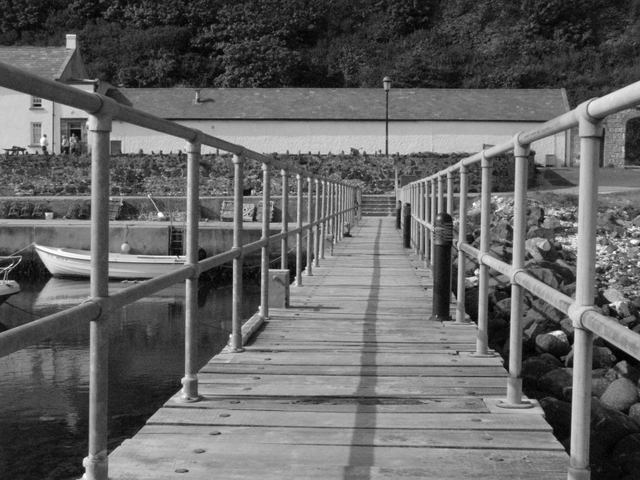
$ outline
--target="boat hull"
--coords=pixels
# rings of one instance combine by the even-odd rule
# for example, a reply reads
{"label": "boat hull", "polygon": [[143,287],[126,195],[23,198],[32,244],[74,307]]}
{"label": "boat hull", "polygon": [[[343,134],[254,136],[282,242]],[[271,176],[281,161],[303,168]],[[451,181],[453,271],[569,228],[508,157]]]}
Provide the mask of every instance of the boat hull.
{"label": "boat hull", "polygon": [[[165,274],[183,267],[186,261],[185,257],[170,256],[136,255],[109,253],[109,278],[118,279],[144,279],[153,278]],[[91,271],[91,251],[35,245],[35,249],[45,266],[54,277],[90,277]]]}
{"label": "boat hull", "polygon": [[0,306],[10,297],[20,292],[19,284],[15,281],[11,280],[2,280],[0,283]]}

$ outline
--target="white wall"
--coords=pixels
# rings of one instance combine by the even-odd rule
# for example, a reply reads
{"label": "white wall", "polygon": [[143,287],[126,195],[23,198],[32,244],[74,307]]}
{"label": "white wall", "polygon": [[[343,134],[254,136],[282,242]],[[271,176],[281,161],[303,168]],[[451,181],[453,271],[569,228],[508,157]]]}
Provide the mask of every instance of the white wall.
{"label": "white wall", "polygon": [[[60,153],[60,118],[69,118],[87,119],[88,115],[83,111],[42,99],[42,108],[36,109],[31,109],[31,96],[0,87],[0,132],[0,149],[15,146],[27,148],[30,153],[41,152],[40,145],[31,143],[31,123],[38,122],[42,123],[42,133],[46,134],[49,141],[49,152]],[[91,92],[94,88],[93,84],[73,85],[82,90]],[[1,149],[0,153],[5,153]]]}
{"label": "white wall", "polygon": [[[309,152],[318,153],[349,153],[351,148],[372,153],[385,151],[385,122],[327,121],[234,121],[180,121],[183,125],[200,129],[205,133],[261,153]],[[481,122],[428,122],[390,121],[389,126],[389,153],[435,152],[440,153],[463,152],[476,153],[486,144],[494,145],[511,140],[516,133],[536,127],[537,123]],[[122,153],[136,153],[141,149],[146,153],[162,151],[166,153],[184,151],[185,141],[161,135],[145,129],[116,121],[113,126],[112,140],[122,140]],[[565,155],[564,133],[554,137],[536,142],[532,146],[536,153],[536,162],[544,164],[546,155],[553,154],[562,162]],[[210,153],[215,150],[205,146],[202,153]]]}

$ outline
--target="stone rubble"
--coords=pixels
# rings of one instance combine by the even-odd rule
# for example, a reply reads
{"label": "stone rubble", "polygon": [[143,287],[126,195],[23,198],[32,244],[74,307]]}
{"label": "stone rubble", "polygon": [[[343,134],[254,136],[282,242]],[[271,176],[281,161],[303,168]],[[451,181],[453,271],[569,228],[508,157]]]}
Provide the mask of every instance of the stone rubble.
{"label": "stone rubble", "polygon": [[[637,479],[640,466],[640,362],[594,334],[592,389],[591,456],[592,480],[614,478]],[[569,449],[570,424],[567,419],[572,399],[573,347],[574,328],[569,317],[526,291],[523,317],[523,359],[522,374],[524,391],[529,397],[538,399],[559,440]],[[595,306],[598,311],[628,329],[640,334],[640,207],[619,209],[604,209],[598,214],[597,225]],[[575,299],[578,219],[578,208],[569,202],[559,205],[528,200],[525,268],[529,274]],[[489,304],[489,324],[490,346],[508,360],[511,285],[507,277],[497,274],[490,283]],[[513,198],[497,196],[492,198],[491,252],[505,261],[511,263],[512,248]],[[468,260],[465,277],[467,312],[473,317],[477,311],[478,265]],[[480,204],[476,202],[472,205],[468,218],[469,243],[479,248]],[[457,274],[457,264],[452,271]]]}

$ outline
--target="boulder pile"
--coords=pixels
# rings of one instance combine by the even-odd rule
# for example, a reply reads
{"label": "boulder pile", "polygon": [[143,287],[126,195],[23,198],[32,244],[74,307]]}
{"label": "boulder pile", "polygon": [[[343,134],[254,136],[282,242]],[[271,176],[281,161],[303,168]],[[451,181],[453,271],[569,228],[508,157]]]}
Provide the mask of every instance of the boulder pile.
{"label": "boulder pile", "polygon": [[[591,444],[592,479],[638,479],[640,470],[640,368],[638,360],[596,336],[594,343],[592,387]],[[530,397],[538,399],[558,439],[569,449],[574,329],[570,318],[527,291],[525,298],[523,328],[524,348],[522,372],[524,392]],[[640,210],[628,208],[622,210],[603,208],[598,217],[598,228],[595,305],[600,312],[632,331],[640,334]],[[526,270],[532,276],[574,298],[576,288],[577,218],[577,201],[557,206],[530,200],[528,207],[528,226],[526,240]],[[511,292],[509,278],[497,275],[491,278],[489,324],[490,345],[507,360],[509,352],[509,331]],[[506,261],[511,261],[513,233],[512,229],[513,199],[505,197],[493,197],[491,234],[492,254]],[[467,312],[473,316],[477,310],[477,266],[469,261],[466,266]],[[475,203],[469,217],[470,242],[479,247],[479,205]]]}

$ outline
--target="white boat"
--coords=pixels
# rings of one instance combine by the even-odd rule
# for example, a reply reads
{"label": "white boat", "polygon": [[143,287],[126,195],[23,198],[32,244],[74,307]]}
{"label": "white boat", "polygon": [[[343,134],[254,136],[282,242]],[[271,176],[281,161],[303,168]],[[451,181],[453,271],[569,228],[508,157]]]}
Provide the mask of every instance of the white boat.
{"label": "white boat", "polygon": [[2,256],[0,259],[0,306],[11,296],[20,292],[20,286],[16,281],[7,279],[9,274],[20,262],[22,260],[22,256]]}
{"label": "white boat", "polygon": [[[183,267],[186,261],[186,257],[180,256],[150,255],[139,255],[116,253],[109,253],[108,257],[109,271],[109,278],[120,279],[146,279],[155,277]],[[91,252],[86,250],[52,247],[34,244],[36,251],[47,269],[56,277],[90,277],[91,267]]]}

